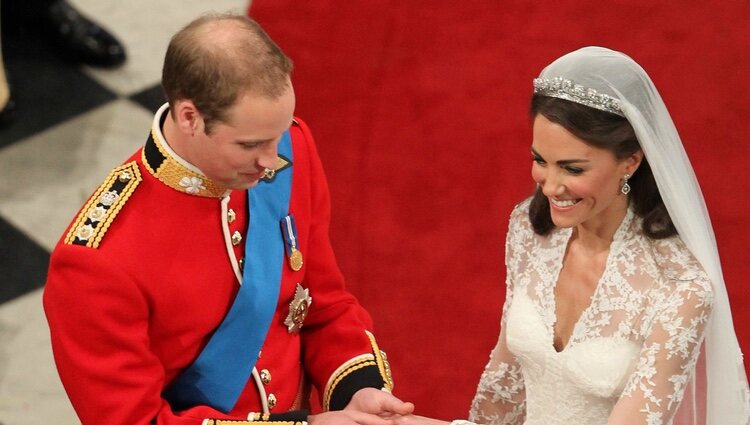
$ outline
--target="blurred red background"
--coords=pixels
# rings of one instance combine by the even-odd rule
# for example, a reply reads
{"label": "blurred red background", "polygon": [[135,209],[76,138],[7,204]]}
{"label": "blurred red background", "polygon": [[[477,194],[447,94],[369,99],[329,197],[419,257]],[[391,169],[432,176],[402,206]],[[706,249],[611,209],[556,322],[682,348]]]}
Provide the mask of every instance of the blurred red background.
{"label": "blurred red background", "polygon": [[313,129],[329,180],[333,206],[332,240],[349,287],[374,316],[377,339],[389,356],[399,397],[416,402],[418,413],[448,419],[465,417],[481,372],[499,332],[500,309],[504,298],[503,244],[510,209],[531,192],[528,107],[532,80],[547,63],[565,53],[586,45],[601,45],[628,53],[649,72],[671,112],[700,181],[714,224],[742,351],[750,353],[750,313],[745,307],[750,298],[744,282],[750,271],[750,215],[748,209],[748,89],[750,36],[745,28],[750,19],[750,3],[745,1],[709,2],[653,2],[645,0],[463,1],[428,0],[347,2],[330,1],[255,0],[251,13],[295,62],[294,81],[298,103],[297,112]]}

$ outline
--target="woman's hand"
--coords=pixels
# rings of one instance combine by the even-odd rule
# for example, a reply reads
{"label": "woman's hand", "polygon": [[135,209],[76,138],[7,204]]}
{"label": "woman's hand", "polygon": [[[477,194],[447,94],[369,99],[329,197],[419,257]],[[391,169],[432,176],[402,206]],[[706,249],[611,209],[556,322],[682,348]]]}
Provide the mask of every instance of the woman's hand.
{"label": "woman's hand", "polygon": [[393,419],[397,425],[449,425],[450,422],[411,414],[401,416],[393,417]]}
{"label": "woman's hand", "polygon": [[384,418],[374,414],[366,413],[354,410],[330,411],[308,416],[307,421],[309,425],[395,425],[393,420]]}

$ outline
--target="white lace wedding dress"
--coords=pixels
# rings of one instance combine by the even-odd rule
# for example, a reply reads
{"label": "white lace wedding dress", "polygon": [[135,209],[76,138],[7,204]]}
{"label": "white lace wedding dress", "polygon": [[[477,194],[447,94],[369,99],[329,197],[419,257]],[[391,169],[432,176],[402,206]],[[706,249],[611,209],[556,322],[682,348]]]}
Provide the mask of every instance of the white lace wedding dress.
{"label": "white lace wedding dress", "polygon": [[631,424],[669,425],[695,367],[712,303],[712,286],[701,267],[678,237],[659,240],[649,239],[641,233],[641,221],[630,209],[614,236],[604,272],[592,297],[590,306],[583,311],[566,346],[558,353],[553,346],[553,331],[556,318],[554,288],[572,229],[556,229],[548,236],[535,235],[528,220],[528,199],[513,211],[506,243],[507,295],[503,310],[501,335],[483,374],[471,407],[470,420],[477,423],[528,425],[605,425],[614,409]]}

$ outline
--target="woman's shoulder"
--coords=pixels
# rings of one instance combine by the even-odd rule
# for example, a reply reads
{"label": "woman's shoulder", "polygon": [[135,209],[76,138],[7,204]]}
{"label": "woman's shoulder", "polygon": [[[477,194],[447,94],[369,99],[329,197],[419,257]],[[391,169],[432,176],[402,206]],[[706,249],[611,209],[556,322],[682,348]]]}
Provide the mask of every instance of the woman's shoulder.
{"label": "woman's shoulder", "polygon": [[517,241],[530,237],[533,232],[532,225],[529,216],[529,205],[532,198],[527,198],[514,207],[510,215],[508,226],[508,239]]}
{"label": "woman's shoulder", "polygon": [[522,225],[525,227],[530,227],[531,225],[529,217],[529,209],[532,197],[528,197],[516,205],[513,209],[510,215],[510,226],[517,225]]}
{"label": "woman's shoulder", "polygon": [[651,239],[651,245],[653,246],[654,260],[668,286],[676,290],[702,294],[701,296],[710,298],[713,291],[710,279],[704,268],[679,236],[675,235],[664,239]]}

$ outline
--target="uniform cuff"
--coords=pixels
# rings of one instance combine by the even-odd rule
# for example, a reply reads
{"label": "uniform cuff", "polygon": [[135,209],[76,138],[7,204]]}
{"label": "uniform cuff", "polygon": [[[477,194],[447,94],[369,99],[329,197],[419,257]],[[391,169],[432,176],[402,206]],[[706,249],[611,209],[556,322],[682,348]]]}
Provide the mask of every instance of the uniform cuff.
{"label": "uniform cuff", "polygon": [[330,379],[323,397],[323,407],[324,411],[335,410],[341,410],[348,404],[355,393],[362,388],[373,388],[385,390],[390,392],[393,388],[393,382],[389,365],[385,353],[379,349],[374,337],[370,332],[366,332],[372,347],[372,353],[356,357],[340,367]]}

